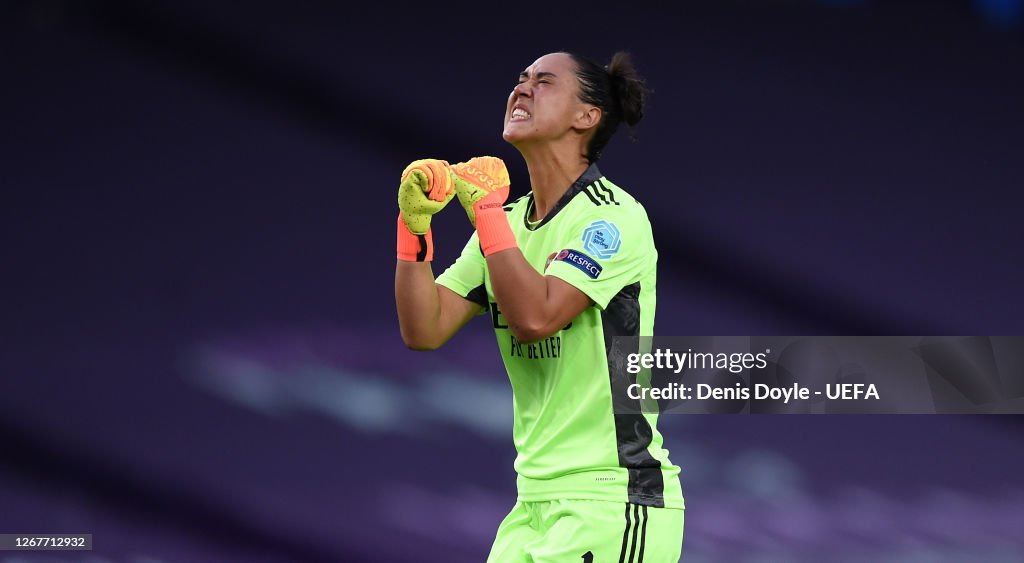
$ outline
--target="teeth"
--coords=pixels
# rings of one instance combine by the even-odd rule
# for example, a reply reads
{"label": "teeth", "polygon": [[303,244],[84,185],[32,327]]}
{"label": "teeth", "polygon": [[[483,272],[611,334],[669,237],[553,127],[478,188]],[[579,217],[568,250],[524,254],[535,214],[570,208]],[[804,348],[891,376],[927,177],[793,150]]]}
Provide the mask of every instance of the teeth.
{"label": "teeth", "polygon": [[511,117],[515,119],[528,119],[530,116],[530,114],[521,108],[517,108],[512,111]]}

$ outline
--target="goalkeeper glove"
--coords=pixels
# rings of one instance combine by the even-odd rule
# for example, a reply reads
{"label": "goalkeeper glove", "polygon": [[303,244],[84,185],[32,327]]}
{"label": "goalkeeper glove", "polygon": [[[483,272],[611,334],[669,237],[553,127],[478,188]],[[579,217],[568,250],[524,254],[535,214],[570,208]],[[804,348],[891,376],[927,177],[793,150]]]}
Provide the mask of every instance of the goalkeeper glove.
{"label": "goalkeeper glove", "polygon": [[508,196],[510,181],[507,169],[503,161],[496,157],[485,156],[473,158],[464,163],[459,163],[451,167],[451,174],[458,197],[470,220],[477,230],[482,250],[485,256],[504,250],[517,247],[517,243],[509,225],[503,206]]}
{"label": "goalkeeper glove", "polygon": [[410,163],[403,172],[399,189],[398,200],[400,211],[397,226],[397,255],[399,260],[408,261],[431,261],[433,257],[433,244],[430,223],[432,215],[440,211],[454,196],[455,192],[448,162],[435,159],[421,159]]}

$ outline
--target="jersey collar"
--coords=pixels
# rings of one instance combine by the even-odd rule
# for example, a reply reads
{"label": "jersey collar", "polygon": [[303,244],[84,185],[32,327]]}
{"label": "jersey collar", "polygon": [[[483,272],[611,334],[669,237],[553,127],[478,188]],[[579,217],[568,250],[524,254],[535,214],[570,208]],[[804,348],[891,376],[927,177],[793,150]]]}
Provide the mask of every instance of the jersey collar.
{"label": "jersey collar", "polygon": [[543,226],[548,222],[578,194],[585,188],[600,179],[602,175],[596,163],[591,163],[583,173],[572,185],[558,201],[548,214],[537,225],[531,226],[528,219],[532,212],[534,204],[534,199],[532,190],[528,195],[528,204],[523,218],[524,226],[530,231],[536,230]]}

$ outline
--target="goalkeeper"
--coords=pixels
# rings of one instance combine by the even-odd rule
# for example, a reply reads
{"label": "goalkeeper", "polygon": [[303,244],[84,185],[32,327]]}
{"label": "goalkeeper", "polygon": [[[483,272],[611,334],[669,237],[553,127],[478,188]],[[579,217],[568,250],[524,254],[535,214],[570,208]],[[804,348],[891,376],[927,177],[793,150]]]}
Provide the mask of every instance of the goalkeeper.
{"label": "goalkeeper", "polygon": [[[402,338],[411,349],[428,350],[440,347],[477,314],[489,313],[513,390],[515,462],[519,498],[498,529],[488,562],[666,562],[679,560],[683,536],[684,504],[677,467],[671,463],[656,425],[657,413],[615,414],[608,357],[613,336],[653,336],[657,255],[647,214],[640,203],[602,174],[596,166],[603,150],[622,122],[631,127],[641,120],[648,90],[626,54],[619,52],[606,67],[576,54],[545,54],[522,72],[506,103],[503,138],[519,150],[529,169],[531,192],[507,205],[510,178],[502,160],[480,156],[458,164],[429,159],[414,162],[403,172],[399,195],[398,252],[395,291]],[[429,219],[456,196],[476,228],[458,259],[435,280],[430,265],[434,249]]]}

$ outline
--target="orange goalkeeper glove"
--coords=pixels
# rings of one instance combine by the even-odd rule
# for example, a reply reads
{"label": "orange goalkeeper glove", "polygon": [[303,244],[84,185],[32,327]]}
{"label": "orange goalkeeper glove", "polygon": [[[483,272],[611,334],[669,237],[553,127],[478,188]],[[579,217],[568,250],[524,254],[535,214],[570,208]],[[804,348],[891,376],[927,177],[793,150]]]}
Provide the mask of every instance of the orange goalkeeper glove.
{"label": "orange goalkeeper glove", "polygon": [[509,225],[503,206],[509,194],[510,179],[506,166],[500,158],[490,156],[474,157],[466,162],[457,164],[451,167],[451,174],[458,197],[470,220],[477,230],[482,250],[485,256],[504,250],[517,247],[517,243]]}
{"label": "orange goalkeeper glove", "polygon": [[433,159],[421,159],[410,163],[403,172],[400,185],[398,199],[400,210],[397,227],[397,256],[400,261],[431,261],[433,257],[433,244],[430,226],[431,217],[442,209],[456,195],[448,161]]}

